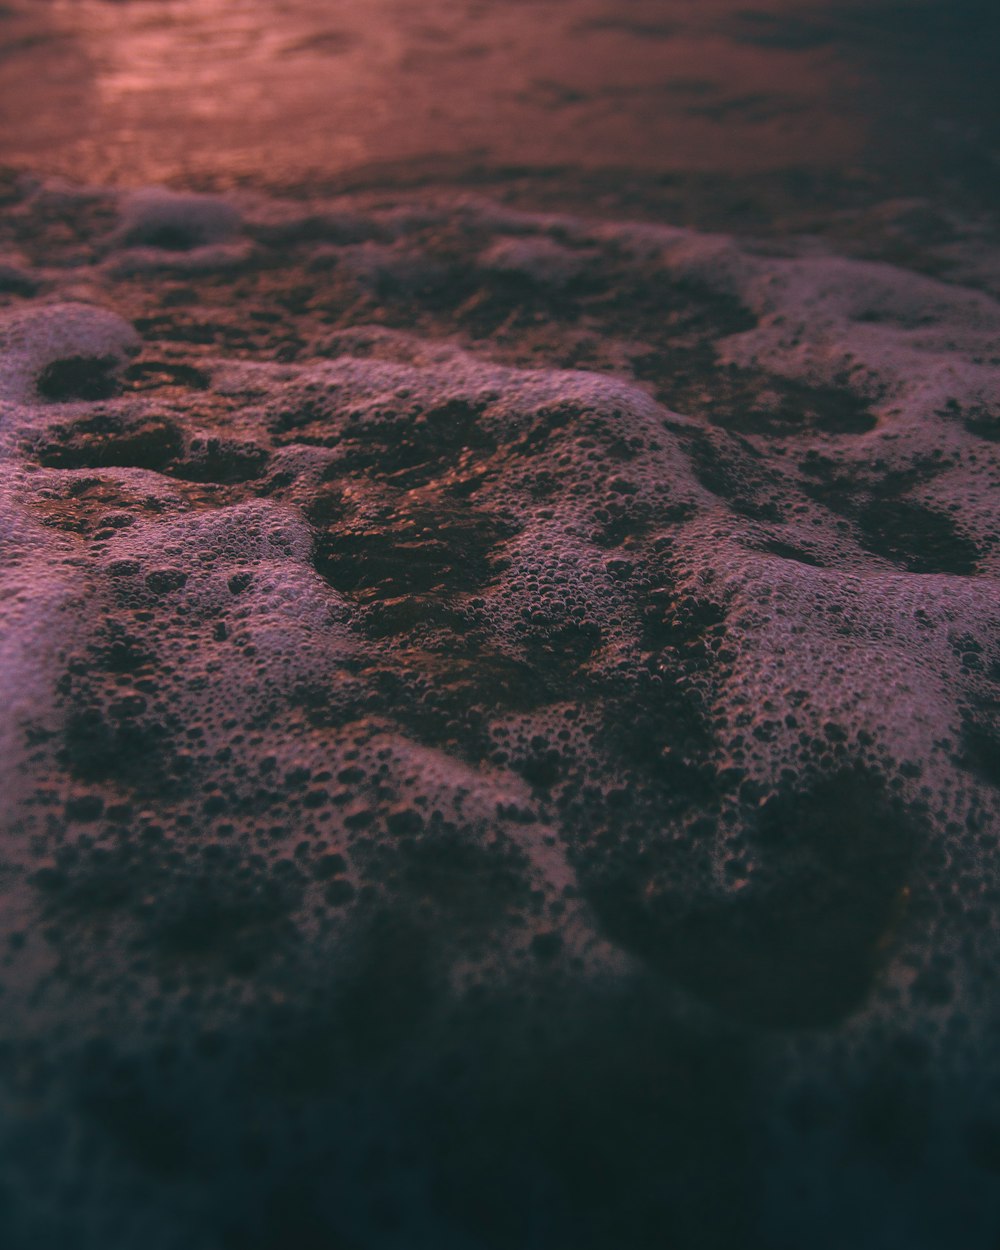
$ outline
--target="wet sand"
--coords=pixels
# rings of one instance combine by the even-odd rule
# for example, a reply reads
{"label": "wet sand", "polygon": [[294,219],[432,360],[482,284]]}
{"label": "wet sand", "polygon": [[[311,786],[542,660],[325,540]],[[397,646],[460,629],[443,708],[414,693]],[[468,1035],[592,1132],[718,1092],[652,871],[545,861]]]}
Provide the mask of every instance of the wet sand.
{"label": "wet sand", "polygon": [[996,857],[1000,835],[1000,284],[986,6],[876,6],[595,3],[276,5],[92,1],[3,7],[0,249],[0,781],[0,1242],[6,1250],[414,1250],[660,1250],[995,1250],[1000,1227]]}

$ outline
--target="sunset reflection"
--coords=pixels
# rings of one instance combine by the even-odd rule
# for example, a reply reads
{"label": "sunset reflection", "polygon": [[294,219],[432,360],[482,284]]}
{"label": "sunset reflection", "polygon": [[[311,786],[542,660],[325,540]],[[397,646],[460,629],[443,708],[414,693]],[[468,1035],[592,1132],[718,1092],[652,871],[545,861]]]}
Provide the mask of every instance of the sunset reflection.
{"label": "sunset reflection", "polygon": [[51,165],[75,176],[145,182],[192,174],[219,180],[255,171],[270,181],[293,181],[319,169],[335,174],[351,167],[432,158],[491,165],[614,167],[750,172],[794,166],[841,166],[855,158],[866,138],[860,117],[844,106],[845,69],[822,39],[784,45],[743,22],[736,0],[706,5],[639,3],[610,18],[604,0],[524,5],[431,4],[405,0],[358,0],[336,4],[294,0],[278,6],[253,0],[145,0],[141,3],[62,0],[38,16],[77,58],[64,66],[63,79],[76,83],[82,101],[75,110],[26,109],[14,152],[49,147]]}

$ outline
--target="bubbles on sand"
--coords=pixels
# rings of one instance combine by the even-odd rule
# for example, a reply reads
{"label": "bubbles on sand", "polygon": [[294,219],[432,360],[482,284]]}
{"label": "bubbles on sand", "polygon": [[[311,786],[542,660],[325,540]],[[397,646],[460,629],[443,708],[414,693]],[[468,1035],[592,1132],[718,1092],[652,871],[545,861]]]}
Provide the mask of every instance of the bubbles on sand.
{"label": "bubbles on sand", "polygon": [[[3,970],[11,1116],[0,1146],[21,1176],[6,1218],[13,1244],[122,1246],[154,1223],[163,1245],[672,1245],[871,1244],[905,1205],[907,1245],[939,1246],[945,1187],[985,1213],[970,1245],[988,1247],[995,1200],[997,894],[992,882],[1000,804],[996,488],[997,309],[990,296],[888,266],[672,229],[519,214],[468,199],[394,206],[231,201],[154,191],[71,198],[62,219],[51,188],[25,186],[2,242],[15,254],[30,230],[51,232],[44,262],[3,296],[3,602],[10,786]],[[42,1168],[22,1153],[29,1136],[63,1143]]]}

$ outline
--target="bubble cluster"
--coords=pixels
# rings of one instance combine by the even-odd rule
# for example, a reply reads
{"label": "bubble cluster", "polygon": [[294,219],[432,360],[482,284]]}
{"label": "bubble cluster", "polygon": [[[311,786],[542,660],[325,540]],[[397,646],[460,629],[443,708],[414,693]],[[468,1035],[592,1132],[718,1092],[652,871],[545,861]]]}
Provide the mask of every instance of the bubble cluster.
{"label": "bubble cluster", "polygon": [[[10,1246],[414,1246],[887,1246],[897,1216],[908,1245],[935,1247],[949,1194],[961,1193],[983,1213],[968,1246],[994,1245],[1000,1094],[995,1056],[1000,777],[996,302],[981,293],[887,266],[657,227],[516,214],[475,200],[301,205],[146,191],[119,196],[25,183],[0,238],[31,280],[0,283],[3,752],[7,866],[1,879],[5,1078],[1,1226]],[[28,252],[32,236],[49,239],[44,265]]]}

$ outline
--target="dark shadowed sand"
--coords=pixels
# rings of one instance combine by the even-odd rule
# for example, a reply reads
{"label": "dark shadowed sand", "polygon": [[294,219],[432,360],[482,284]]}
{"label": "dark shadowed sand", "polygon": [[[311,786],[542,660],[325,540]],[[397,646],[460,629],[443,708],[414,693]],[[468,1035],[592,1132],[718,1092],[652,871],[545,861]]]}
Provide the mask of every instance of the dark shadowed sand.
{"label": "dark shadowed sand", "polygon": [[1000,330],[994,10],[978,3],[494,3],[25,0],[0,7],[0,793],[0,1247],[17,1250],[993,1250],[1000,1242],[1000,889]]}

